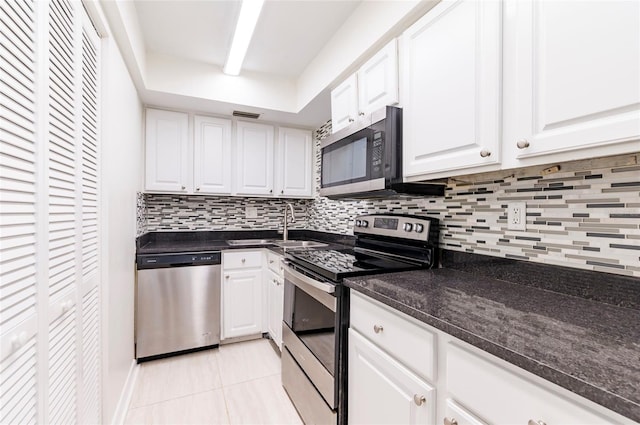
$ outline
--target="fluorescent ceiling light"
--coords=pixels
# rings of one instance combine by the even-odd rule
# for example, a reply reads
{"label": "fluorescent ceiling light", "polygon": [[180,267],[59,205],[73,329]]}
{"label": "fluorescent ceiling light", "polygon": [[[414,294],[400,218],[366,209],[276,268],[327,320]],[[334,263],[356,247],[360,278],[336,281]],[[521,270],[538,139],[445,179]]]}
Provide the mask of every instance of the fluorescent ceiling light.
{"label": "fluorescent ceiling light", "polygon": [[237,23],[230,51],[225,65],[223,69],[224,73],[230,75],[239,75],[241,67],[243,62],[257,22],[265,0],[243,0],[239,17]]}

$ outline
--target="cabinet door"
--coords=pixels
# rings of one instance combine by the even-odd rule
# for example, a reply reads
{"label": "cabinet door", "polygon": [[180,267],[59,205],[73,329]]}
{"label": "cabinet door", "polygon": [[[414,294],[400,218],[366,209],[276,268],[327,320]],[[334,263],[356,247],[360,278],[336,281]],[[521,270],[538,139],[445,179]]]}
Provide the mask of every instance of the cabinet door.
{"label": "cabinet door", "polygon": [[398,69],[397,46],[397,40],[395,38],[361,67],[357,72],[358,88],[358,108],[360,114],[366,114],[386,106],[398,103]]}
{"label": "cabinet door", "polygon": [[270,270],[269,269],[267,286],[268,290],[267,304],[268,312],[268,331],[271,337],[278,347],[281,349],[282,341],[283,302],[284,298],[283,281],[277,274]]}
{"label": "cabinet door", "polygon": [[402,35],[404,125],[404,173],[406,177],[449,172],[466,168],[493,165],[495,169],[500,162],[501,110],[501,2],[462,0],[441,2]]}
{"label": "cabinet door", "polygon": [[355,73],[340,85],[331,91],[331,106],[332,132],[334,133],[355,121],[358,113],[358,101],[357,78]]}
{"label": "cabinet door", "polygon": [[505,126],[505,144],[520,161],[514,166],[541,163],[563,159],[567,160],[640,151],[640,21],[640,3],[636,1],[597,1],[577,2],[530,1],[526,2],[506,2],[505,57],[505,76],[510,89],[505,90],[506,113],[512,113]]}
{"label": "cabinet door", "polygon": [[272,195],[274,178],[273,174],[274,152],[274,128],[268,125],[244,122],[237,122],[237,172],[236,193],[242,195]]}
{"label": "cabinet door", "polygon": [[145,189],[153,191],[186,192],[189,185],[188,172],[190,164],[188,149],[188,114],[176,112],[151,109],[146,109],[146,124]]}
{"label": "cabinet door", "polygon": [[349,329],[348,412],[348,423],[353,424],[435,424],[435,390],[395,360],[386,354],[358,333]]}
{"label": "cabinet door", "polygon": [[194,158],[193,162],[194,182],[194,189],[195,193],[218,194],[230,194],[232,189],[231,184],[231,121],[227,119],[199,116],[194,117]]}
{"label": "cabinet door", "polygon": [[261,333],[263,328],[262,297],[262,270],[258,269],[246,270],[228,271],[224,273],[223,280],[223,338],[230,338]]}
{"label": "cabinet door", "polygon": [[279,130],[277,163],[278,171],[278,184],[277,195],[284,197],[311,197],[313,194],[313,149],[311,131],[281,127]]}

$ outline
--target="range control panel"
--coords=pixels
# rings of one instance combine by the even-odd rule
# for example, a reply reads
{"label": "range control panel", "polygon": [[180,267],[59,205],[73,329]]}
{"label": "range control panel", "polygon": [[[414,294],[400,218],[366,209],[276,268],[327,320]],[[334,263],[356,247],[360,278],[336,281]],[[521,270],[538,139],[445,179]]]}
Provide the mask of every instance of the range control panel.
{"label": "range control panel", "polygon": [[191,252],[160,254],[152,254],[138,255],[136,259],[138,269],[144,269],[170,267],[174,267],[200,265],[214,265],[221,264],[221,254],[218,250],[214,252]]}
{"label": "range control panel", "polygon": [[429,241],[430,227],[438,225],[438,220],[434,218],[408,215],[378,214],[372,215],[364,215],[356,218],[354,224],[354,234],[371,234],[406,239],[425,241]]}

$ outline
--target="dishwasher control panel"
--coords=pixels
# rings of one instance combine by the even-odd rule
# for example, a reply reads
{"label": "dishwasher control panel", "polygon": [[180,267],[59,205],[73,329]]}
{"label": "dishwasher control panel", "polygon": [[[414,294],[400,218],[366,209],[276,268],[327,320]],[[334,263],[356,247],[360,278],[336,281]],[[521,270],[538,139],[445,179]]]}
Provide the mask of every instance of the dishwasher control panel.
{"label": "dishwasher control panel", "polygon": [[169,267],[193,266],[200,265],[217,265],[221,264],[221,253],[218,251],[213,251],[211,252],[177,253],[163,254],[152,254],[138,255],[136,259],[137,266],[137,270]]}

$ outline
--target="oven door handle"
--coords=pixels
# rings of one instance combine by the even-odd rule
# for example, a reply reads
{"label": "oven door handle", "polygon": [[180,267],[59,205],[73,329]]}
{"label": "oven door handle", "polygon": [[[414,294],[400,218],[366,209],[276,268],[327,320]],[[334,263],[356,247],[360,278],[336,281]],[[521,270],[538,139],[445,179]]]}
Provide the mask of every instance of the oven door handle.
{"label": "oven door handle", "polygon": [[288,262],[284,260],[284,264],[288,267],[286,267],[285,272],[290,274],[295,280],[292,282],[297,286],[301,286],[297,284],[300,282],[307,285],[326,293],[331,294],[335,293],[335,285],[325,283],[318,281],[299,272],[290,267]]}

